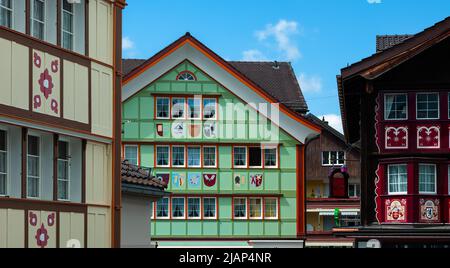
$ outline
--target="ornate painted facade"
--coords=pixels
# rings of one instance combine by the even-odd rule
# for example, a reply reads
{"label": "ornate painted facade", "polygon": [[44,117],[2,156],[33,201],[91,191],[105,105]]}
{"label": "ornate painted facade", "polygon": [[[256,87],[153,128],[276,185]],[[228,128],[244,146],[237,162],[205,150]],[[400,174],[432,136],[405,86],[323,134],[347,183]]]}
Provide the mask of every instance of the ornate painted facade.
{"label": "ornate painted facade", "polygon": [[1,11],[4,15],[0,29],[0,103],[0,247],[38,248],[63,247],[118,247],[120,243],[120,107],[121,91],[121,18],[125,0],[81,0],[77,1],[57,0],[15,0],[2,2]]}
{"label": "ornate painted facade", "polygon": [[[262,245],[268,242],[272,246],[302,246],[305,233],[304,174],[304,144],[307,137],[319,134],[320,129],[283,104],[275,109],[271,106],[279,101],[237,70],[239,64],[226,62],[194,38],[188,34],[146,61],[137,62],[124,79],[123,116],[123,157],[139,165],[152,168],[156,177],[168,183],[171,196],[158,201],[153,208],[152,237],[161,247],[182,246],[245,247]],[[270,72],[274,73],[291,70],[288,65],[268,63]],[[298,86],[294,89],[300,94]]]}

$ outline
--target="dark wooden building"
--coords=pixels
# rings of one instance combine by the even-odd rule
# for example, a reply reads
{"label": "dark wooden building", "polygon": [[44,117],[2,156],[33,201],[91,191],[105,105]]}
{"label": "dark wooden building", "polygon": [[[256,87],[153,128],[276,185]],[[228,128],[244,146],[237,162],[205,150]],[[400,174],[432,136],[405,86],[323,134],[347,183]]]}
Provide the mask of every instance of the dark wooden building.
{"label": "dark wooden building", "polygon": [[[324,119],[320,119],[310,113],[307,118],[322,128],[322,134],[309,142],[306,148],[306,155],[307,162],[305,166],[306,180],[307,210],[307,230],[308,238],[306,242],[306,246],[311,247],[353,247],[353,239],[345,239],[337,238],[332,235],[332,231],[335,226],[335,222],[334,217],[335,209],[339,209],[341,215],[340,222],[341,226],[356,226],[360,224],[360,156],[358,148],[347,143],[343,134],[333,128]],[[342,191],[343,195],[339,196],[331,190],[333,174],[337,176],[342,175],[342,169],[348,176],[348,180],[343,184],[347,191]]]}
{"label": "dark wooden building", "polygon": [[363,227],[350,234],[349,229],[344,232],[347,236],[359,238],[360,246],[365,246],[365,242],[373,238],[378,239],[384,247],[403,247],[420,246],[441,247],[450,245],[450,221],[449,217],[450,201],[449,195],[450,157],[449,131],[450,124],[450,17],[415,35],[409,36],[379,36],[377,42],[377,53],[342,70],[338,80],[339,94],[345,133],[349,143],[361,143],[361,174],[362,194],[361,207]]}

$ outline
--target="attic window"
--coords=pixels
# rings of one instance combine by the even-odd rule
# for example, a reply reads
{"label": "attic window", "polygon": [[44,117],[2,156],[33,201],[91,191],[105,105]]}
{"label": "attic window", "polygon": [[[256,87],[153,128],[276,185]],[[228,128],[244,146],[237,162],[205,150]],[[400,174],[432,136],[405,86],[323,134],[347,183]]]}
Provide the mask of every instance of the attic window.
{"label": "attic window", "polygon": [[184,71],[182,72],[177,76],[177,80],[180,81],[195,81],[197,80],[194,74],[188,71]]}

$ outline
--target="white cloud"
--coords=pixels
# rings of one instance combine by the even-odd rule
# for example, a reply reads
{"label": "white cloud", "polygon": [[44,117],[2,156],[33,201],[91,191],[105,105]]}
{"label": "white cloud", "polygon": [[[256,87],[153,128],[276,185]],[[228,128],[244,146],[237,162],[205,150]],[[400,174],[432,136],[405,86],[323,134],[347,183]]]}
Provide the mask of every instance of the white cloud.
{"label": "white cloud", "polygon": [[341,133],[343,133],[342,119],[340,115],[332,114],[326,114],[328,115],[323,115],[318,118],[322,119],[324,116],[325,120],[329,123],[329,125]]}
{"label": "white cloud", "polygon": [[300,58],[301,54],[297,46],[292,42],[291,37],[299,33],[299,29],[297,21],[289,21],[282,19],[276,25],[268,24],[264,30],[255,32],[259,41],[263,41],[273,37],[275,41],[277,49],[283,53],[286,59],[291,61]]}
{"label": "white cloud", "polygon": [[311,76],[304,73],[301,73],[299,77],[299,81],[302,91],[306,93],[317,93],[321,91],[322,89],[322,80],[320,76],[314,75]]}
{"label": "white cloud", "polygon": [[242,60],[245,61],[266,61],[268,60],[262,52],[258,50],[254,49],[250,50],[248,50],[243,52],[243,56]]}
{"label": "white cloud", "polygon": [[134,48],[135,46],[133,41],[128,37],[123,37],[122,42],[122,48],[124,51],[129,50],[135,49]]}
{"label": "white cloud", "polygon": [[368,0],[366,1],[370,4],[381,4],[382,2],[382,0]]}

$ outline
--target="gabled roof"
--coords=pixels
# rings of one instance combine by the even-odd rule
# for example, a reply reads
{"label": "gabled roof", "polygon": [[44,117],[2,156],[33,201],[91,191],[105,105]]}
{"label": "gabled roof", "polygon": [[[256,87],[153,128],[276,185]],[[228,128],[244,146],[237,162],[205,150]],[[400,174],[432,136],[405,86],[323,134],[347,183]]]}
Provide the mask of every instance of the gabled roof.
{"label": "gabled roof", "polygon": [[[280,103],[284,103],[291,110],[299,113],[304,114],[308,111],[308,107],[293,69],[289,62],[253,62],[229,61],[229,63],[237,69],[244,75],[258,85]],[[125,76],[144,63],[147,60],[141,59],[123,59],[123,72]]]}
{"label": "gabled roof", "polygon": [[[214,79],[220,79],[219,83],[229,90],[233,92],[241,90],[245,88],[246,91],[244,99],[247,103],[262,101],[272,104],[279,103],[280,113],[280,127],[286,131],[298,140],[304,143],[306,136],[320,133],[320,128],[306,119],[297,112],[284,103],[280,103],[280,101],[255,81],[245,75],[235,66],[223,59],[188,33],[146,61],[125,61],[126,68],[131,69],[123,78],[123,102],[129,98],[162,75],[162,71],[168,71],[176,65],[187,59],[193,61],[197,65],[202,64],[203,68],[209,70],[214,69],[215,75]],[[302,125],[301,127],[297,125],[292,125],[288,122],[292,120]],[[133,68],[132,64],[136,64],[143,63],[139,66]],[[300,86],[293,86],[298,90]],[[301,98],[299,92],[298,101]],[[290,78],[292,83],[294,78]],[[301,107],[305,108],[304,103]]]}
{"label": "gabled roof", "polygon": [[351,65],[342,69],[341,73],[344,80],[354,76],[359,75],[369,79],[373,79],[404,62],[434,45],[447,38],[450,33],[450,17],[447,18],[431,27],[426,29],[418,34],[414,35],[400,43]]}
{"label": "gabled roof", "polygon": [[316,124],[320,126],[327,131],[342,141],[347,144],[346,140],[344,135],[329,125],[328,122],[325,121],[319,118],[312,114],[309,114],[305,117],[307,118]]}

